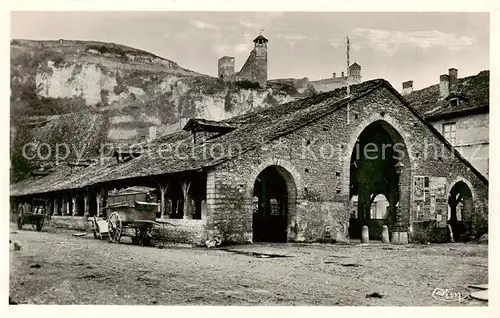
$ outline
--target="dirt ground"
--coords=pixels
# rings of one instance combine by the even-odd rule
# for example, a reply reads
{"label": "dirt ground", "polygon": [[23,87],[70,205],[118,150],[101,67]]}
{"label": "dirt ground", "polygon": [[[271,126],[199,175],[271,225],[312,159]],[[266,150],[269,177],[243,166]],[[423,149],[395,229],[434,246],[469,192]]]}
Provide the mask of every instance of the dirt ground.
{"label": "dirt ground", "polygon": [[[361,305],[424,306],[479,306],[488,304],[466,297],[472,290],[468,285],[488,283],[488,245],[470,244],[410,245],[405,246],[385,245],[376,242],[368,244],[259,244],[239,246],[227,246],[213,249],[172,246],[162,248],[133,246],[127,237],[121,245],[93,239],[91,234],[81,237],[72,236],[71,232],[57,233],[37,232],[30,229],[18,230],[11,226],[10,239],[21,243],[21,250],[15,250],[10,243],[10,299],[19,304],[76,304],[209,305],[296,305],[357,306]],[[459,292],[462,296],[461,302],[453,297],[433,296],[435,288],[448,289],[449,295]]]}

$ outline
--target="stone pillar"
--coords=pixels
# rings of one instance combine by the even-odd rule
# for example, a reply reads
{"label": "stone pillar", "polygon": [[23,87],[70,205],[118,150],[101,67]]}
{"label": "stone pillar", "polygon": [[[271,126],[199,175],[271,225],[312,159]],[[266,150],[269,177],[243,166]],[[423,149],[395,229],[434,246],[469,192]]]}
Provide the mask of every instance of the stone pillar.
{"label": "stone pillar", "polygon": [[201,219],[206,219],[207,215],[207,208],[206,199],[202,199],[201,202]]}
{"label": "stone pillar", "polygon": [[382,243],[389,243],[390,239],[389,236],[388,226],[387,225],[383,225],[382,230]]}
{"label": "stone pillar", "polygon": [[361,239],[361,243],[368,243],[369,241],[369,231],[368,226],[362,226]]}
{"label": "stone pillar", "polygon": [[[403,206],[405,201],[406,203],[404,190],[402,186],[403,171],[405,167],[402,162],[398,162],[395,167],[398,179],[399,201],[396,208],[396,219],[395,230],[392,234],[392,243],[397,244],[408,244],[408,238],[407,225],[406,223],[410,220],[404,220],[403,217],[402,210],[406,211],[406,206],[407,205]],[[408,169],[408,167],[405,168]]]}

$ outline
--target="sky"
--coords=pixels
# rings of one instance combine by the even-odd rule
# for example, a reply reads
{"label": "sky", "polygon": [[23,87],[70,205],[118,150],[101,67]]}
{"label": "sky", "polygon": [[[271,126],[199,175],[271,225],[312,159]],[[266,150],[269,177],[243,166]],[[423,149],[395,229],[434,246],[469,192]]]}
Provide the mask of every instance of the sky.
{"label": "sky", "polygon": [[351,63],[356,62],[362,66],[362,80],[385,78],[400,92],[403,81],[414,80],[414,89],[420,89],[439,82],[439,75],[447,73],[449,68],[458,68],[459,77],[474,75],[483,70],[489,69],[489,13],[455,12],[287,12],[147,12],[143,11],[115,12],[106,11],[94,12],[11,12],[11,38],[42,40],[70,39],[77,40],[93,40],[117,43],[144,50],[176,62],[181,66],[208,75],[217,76],[217,59],[225,55],[235,57],[236,71],[241,68],[253,46],[252,40],[261,32],[268,40],[268,78],[307,77],[312,80],[332,77],[333,72],[339,74],[346,69],[346,37],[350,38],[350,53]]}

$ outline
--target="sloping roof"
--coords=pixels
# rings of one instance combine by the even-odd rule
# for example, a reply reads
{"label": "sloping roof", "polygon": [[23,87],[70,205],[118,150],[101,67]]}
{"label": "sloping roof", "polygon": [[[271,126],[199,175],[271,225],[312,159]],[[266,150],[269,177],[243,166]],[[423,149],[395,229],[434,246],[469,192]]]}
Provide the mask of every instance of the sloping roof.
{"label": "sloping roof", "polygon": [[260,35],[256,37],[253,41],[253,42],[257,42],[259,40],[263,40],[264,42],[268,42],[268,41],[264,36]]}
{"label": "sloping roof", "polygon": [[117,196],[134,194],[143,193],[147,193],[155,190],[154,188],[139,186],[133,186],[131,187],[130,187],[118,190],[112,191],[108,194],[111,196]]}
{"label": "sloping roof", "polygon": [[233,126],[227,123],[220,121],[209,120],[200,118],[191,118],[186,124],[183,129],[189,131],[201,129],[201,130],[212,131],[226,131],[235,129],[236,127]]}
{"label": "sloping roof", "polygon": [[[476,75],[458,79],[457,92],[451,92],[448,98],[440,100],[439,93],[439,84],[433,85],[423,89],[415,91],[403,97],[409,102],[408,103],[423,115],[427,119],[436,119],[442,117],[464,114],[471,112],[489,112],[489,71],[482,71]],[[452,97],[458,97],[460,100],[458,106],[450,106],[449,99]]]}
{"label": "sloping roof", "polygon": [[[180,131],[170,135],[160,137],[148,145],[147,152],[136,158],[123,163],[117,163],[115,159],[109,158],[79,171],[72,175],[67,173],[69,168],[63,167],[53,174],[35,181],[31,184],[25,180],[11,186],[11,196],[16,196],[69,189],[74,189],[96,184],[139,177],[178,173],[188,171],[193,171],[218,165],[245,152],[256,148],[265,143],[287,134],[341,108],[349,102],[359,98],[381,87],[386,87],[396,96],[450,149],[486,183],[486,179],[448,143],[436,129],[419,115],[399,94],[387,81],[378,79],[351,86],[351,96],[347,99],[345,87],[343,88],[269,108],[262,109],[225,120],[220,122],[238,128],[216,139],[211,139],[200,145],[195,145],[192,141],[192,134],[187,131]],[[210,153],[210,149],[224,149],[225,153]]]}

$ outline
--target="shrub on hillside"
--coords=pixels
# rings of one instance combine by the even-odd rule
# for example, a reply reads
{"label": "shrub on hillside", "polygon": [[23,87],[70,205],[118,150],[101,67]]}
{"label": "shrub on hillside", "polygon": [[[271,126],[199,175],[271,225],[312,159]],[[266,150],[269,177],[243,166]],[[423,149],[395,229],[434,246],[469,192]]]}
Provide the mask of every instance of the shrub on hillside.
{"label": "shrub on hillside", "polygon": [[259,84],[260,83],[253,82],[246,80],[242,80],[244,81],[239,81],[235,82],[235,85],[240,88],[243,89],[257,89],[261,88]]}

